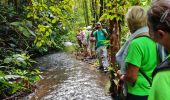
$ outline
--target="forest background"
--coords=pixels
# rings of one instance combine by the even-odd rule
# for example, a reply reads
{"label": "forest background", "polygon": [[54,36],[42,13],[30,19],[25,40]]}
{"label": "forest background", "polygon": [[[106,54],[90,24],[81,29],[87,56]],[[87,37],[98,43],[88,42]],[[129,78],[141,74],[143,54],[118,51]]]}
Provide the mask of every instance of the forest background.
{"label": "forest background", "polygon": [[63,51],[63,42],[68,41],[76,43],[76,36],[78,28],[82,28],[88,26],[94,27],[95,23],[99,21],[103,23],[105,28],[107,28],[110,35],[110,52],[111,50],[110,58],[113,66],[115,61],[115,54],[119,49],[121,45],[126,39],[129,32],[126,22],[125,17],[127,10],[130,6],[137,5],[143,6],[146,10],[150,4],[151,0],[1,0],[0,3],[0,99],[5,98],[18,93],[23,92],[30,92],[34,91],[34,83],[40,79],[40,71],[34,66],[36,62],[32,58],[49,53],[51,51]]}

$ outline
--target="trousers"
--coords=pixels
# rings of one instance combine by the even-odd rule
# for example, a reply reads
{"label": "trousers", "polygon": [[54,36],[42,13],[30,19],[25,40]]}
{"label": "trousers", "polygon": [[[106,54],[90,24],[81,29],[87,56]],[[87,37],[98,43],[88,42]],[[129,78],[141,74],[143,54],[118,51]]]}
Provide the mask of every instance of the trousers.
{"label": "trousers", "polygon": [[106,46],[102,46],[98,47],[96,51],[97,53],[97,57],[99,61],[100,66],[104,66],[102,67],[107,68],[109,65],[107,55],[107,50]]}

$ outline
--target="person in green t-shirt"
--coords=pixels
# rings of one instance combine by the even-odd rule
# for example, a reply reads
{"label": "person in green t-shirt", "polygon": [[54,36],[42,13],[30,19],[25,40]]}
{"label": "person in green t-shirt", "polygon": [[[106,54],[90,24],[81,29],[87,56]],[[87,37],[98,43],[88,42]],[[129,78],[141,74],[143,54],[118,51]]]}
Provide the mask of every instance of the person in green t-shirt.
{"label": "person in green t-shirt", "polygon": [[[130,29],[131,35],[127,42],[125,44],[123,53],[117,54],[118,59],[121,56],[119,55],[123,55],[121,63],[125,63],[120,65],[125,65],[125,67],[125,68],[121,69],[121,72],[124,74],[120,76],[120,80],[124,81],[126,83],[127,87],[127,93],[126,100],[147,100],[150,90],[151,84],[150,84],[152,77],[152,73],[155,68],[157,63],[157,59],[156,44],[149,36],[148,31],[148,27],[146,27],[147,23],[147,18],[146,13],[143,8],[142,8],[139,6],[133,6],[132,8],[128,10],[126,17],[129,29]],[[118,73],[119,75],[122,74],[122,73]],[[124,67],[124,66],[120,66],[123,67]]]}
{"label": "person in green t-shirt", "polygon": [[[149,32],[153,39],[157,42],[164,46],[166,50],[170,53],[170,0],[155,0],[152,4],[149,10],[148,11],[148,20]],[[170,100],[170,54],[167,58],[167,59],[157,66],[153,73],[153,81],[150,93],[148,99],[149,100]]]}
{"label": "person in green t-shirt", "polygon": [[98,68],[100,69],[104,69],[104,71],[108,71],[108,66],[109,66],[108,62],[107,53],[107,48],[106,37],[108,34],[106,30],[107,29],[103,29],[101,24],[102,23],[98,22],[96,28],[97,26],[97,30],[94,32],[93,33],[94,38],[95,36],[96,42],[96,48],[95,46],[97,54],[97,56],[99,61],[99,65],[100,64]]}

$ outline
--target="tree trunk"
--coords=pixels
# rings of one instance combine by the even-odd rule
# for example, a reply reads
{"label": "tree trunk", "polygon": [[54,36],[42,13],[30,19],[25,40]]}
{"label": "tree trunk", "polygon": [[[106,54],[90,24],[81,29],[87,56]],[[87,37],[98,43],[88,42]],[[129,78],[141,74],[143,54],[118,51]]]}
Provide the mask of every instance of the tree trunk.
{"label": "tree trunk", "polygon": [[98,17],[101,17],[103,13],[104,8],[104,4],[103,0],[100,0],[100,16]]}
{"label": "tree trunk", "polygon": [[111,66],[114,67],[115,72],[116,71],[119,69],[115,66],[116,64],[115,63],[116,61],[115,56],[120,47],[120,45],[119,41],[120,43],[119,39],[120,27],[119,23],[120,24],[117,20],[116,22],[116,19],[112,20],[109,21],[110,25],[111,38],[110,39],[111,47],[110,45],[111,55]]}
{"label": "tree trunk", "polygon": [[8,0],[4,0],[0,1],[2,5],[7,6],[8,6]]}
{"label": "tree trunk", "polygon": [[98,5],[97,0],[95,0],[95,18],[97,22],[99,18],[98,15]]}
{"label": "tree trunk", "polygon": [[95,0],[91,0],[92,2],[91,1],[92,7],[92,15],[95,20],[96,20],[96,15],[95,4]]}
{"label": "tree trunk", "polygon": [[19,11],[18,4],[19,6],[19,1],[18,0],[14,0],[13,2],[16,10],[18,12]]}
{"label": "tree trunk", "polygon": [[89,22],[88,11],[87,0],[84,0],[84,8],[85,16],[86,26],[90,25],[89,24]]}

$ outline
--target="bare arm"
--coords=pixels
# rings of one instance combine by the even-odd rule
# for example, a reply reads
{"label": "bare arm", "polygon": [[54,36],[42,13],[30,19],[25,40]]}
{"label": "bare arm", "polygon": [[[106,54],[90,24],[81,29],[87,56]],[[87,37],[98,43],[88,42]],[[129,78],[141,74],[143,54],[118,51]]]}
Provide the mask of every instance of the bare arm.
{"label": "bare arm", "polygon": [[106,37],[108,34],[107,32],[103,31],[103,28],[102,31],[103,32]]}
{"label": "bare arm", "polygon": [[126,73],[121,79],[130,83],[134,83],[137,79],[137,76],[139,69],[138,67],[129,63],[128,64],[127,68]]}

